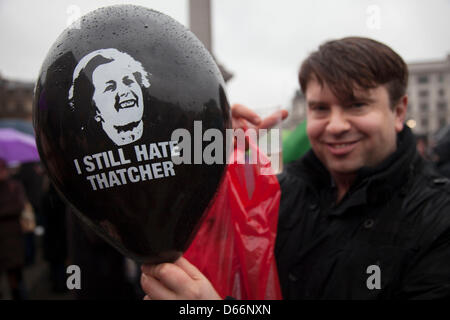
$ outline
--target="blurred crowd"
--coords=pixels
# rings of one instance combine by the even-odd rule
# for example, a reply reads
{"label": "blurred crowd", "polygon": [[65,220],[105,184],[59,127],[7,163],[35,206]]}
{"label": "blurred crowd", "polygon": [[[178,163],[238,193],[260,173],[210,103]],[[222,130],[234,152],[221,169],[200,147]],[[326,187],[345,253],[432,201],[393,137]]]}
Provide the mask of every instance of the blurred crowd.
{"label": "blurred crowd", "polygon": [[433,163],[441,175],[445,176],[450,178],[450,126],[446,126],[437,131],[434,135],[430,138],[424,135],[416,135],[416,144],[418,153],[425,159]]}
{"label": "blurred crowd", "polygon": [[[0,158],[0,299],[24,300],[29,299],[139,299],[143,297],[139,284],[140,269],[135,263],[125,258],[84,226],[65,204],[49,180],[42,165],[37,162],[24,163],[12,166]],[[66,268],[71,265],[78,265],[81,271],[81,290],[68,290],[66,283],[68,275]]]}

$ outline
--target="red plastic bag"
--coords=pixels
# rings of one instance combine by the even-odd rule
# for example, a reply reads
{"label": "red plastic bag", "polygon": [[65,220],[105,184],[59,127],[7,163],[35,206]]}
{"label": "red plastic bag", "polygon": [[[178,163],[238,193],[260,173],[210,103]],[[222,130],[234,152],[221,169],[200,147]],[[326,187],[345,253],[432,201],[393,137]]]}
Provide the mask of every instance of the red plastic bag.
{"label": "red plastic bag", "polygon": [[[202,224],[189,248],[184,255],[194,265],[209,279],[217,291],[222,297],[231,296],[238,299],[282,299],[274,253],[274,249],[277,225],[280,196],[280,189],[276,175],[263,175],[260,171],[270,169],[270,161],[251,144],[252,152],[257,152],[260,159],[265,159],[256,164],[244,164],[232,163],[228,165],[226,175],[210,208],[206,215]],[[240,158],[245,157],[245,153],[241,150],[235,150],[233,157]]]}

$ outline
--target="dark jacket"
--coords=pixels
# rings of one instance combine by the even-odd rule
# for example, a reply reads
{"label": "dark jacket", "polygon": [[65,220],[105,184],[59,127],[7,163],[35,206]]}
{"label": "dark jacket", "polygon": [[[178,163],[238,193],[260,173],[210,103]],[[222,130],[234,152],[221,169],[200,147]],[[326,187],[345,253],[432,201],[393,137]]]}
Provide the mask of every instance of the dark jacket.
{"label": "dark jacket", "polygon": [[[438,175],[416,152],[414,139],[410,130],[406,127],[398,136],[398,150],[375,168],[362,168],[350,190],[339,204],[335,205],[336,189],[328,172],[312,151],[287,167],[279,179],[282,192],[276,247],[275,251],[283,297],[289,299],[402,299],[415,298],[424,299],[450,297],[450,181]],[[375,272],[373,265],[380,268],[381,289],[373,288]]]}
{"label": "dark jacket", "polygon": [[439,142],[435,148],[434,153],[438,158],[438,160],[436,164],[438,170],[440,174],[449,178],[450,178],[450,130],[449,130],[447,135]]}

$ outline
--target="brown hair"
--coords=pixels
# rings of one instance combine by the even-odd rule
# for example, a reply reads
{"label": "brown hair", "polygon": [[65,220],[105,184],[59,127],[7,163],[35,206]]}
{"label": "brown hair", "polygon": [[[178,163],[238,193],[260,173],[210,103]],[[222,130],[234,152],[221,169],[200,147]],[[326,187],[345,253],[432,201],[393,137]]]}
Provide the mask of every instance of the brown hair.
{"label": "brown hair", "polygon": [[314,52],[303,62],[299,74],[299,81],[303,92],[306,93],[308,81],[314,76],[322,86],[325,82],[336,97],[341,101],[351,101],[355,100],[354,92],[355,88],[366,89],[371,89],[381,85],[386,85],[389,95],[391,107],[395,106],[403,95],[405,95],[408,79],[408,71],[407,66],[401,57],[386,45],[371,39],[359,37],[349,37],[341,39],[329,41],[320,46],[318,50]]}

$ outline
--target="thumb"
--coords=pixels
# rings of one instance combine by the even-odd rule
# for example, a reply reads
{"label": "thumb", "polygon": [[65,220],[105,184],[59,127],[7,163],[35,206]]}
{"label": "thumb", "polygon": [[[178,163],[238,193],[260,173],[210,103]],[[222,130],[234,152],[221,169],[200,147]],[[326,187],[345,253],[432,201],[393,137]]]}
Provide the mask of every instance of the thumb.
{"label": "thumb", "polygon": [[197,267],[190,263],[187,259],[182,256],[173,263],[182,269],[193,279],[198,279],[205,278],[205,276],[199,271]]}

